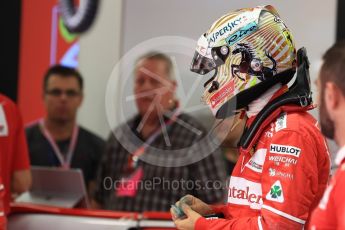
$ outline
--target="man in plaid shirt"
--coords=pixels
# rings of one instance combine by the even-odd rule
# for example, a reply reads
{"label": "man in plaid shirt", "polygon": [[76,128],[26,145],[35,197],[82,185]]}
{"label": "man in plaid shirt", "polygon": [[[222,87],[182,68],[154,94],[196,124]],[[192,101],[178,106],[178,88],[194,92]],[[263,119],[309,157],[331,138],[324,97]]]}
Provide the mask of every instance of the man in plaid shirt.
{"label": "man in plaid shirt", "polygon": [[210,203],[218,203],[224,200],[225,191],[226,171],[221,151],[217,147],[217,143],[195,119],[186,114],[180,112],[178,102],[175,98],[176,83],[172,76],[173,65],[169,57],[160,53],[149,53],[138,59],[135,70],[134,92],[139,113],[134,117],[114,130],[107,143],[106,152],[99,168],[97,184],[97,190],[93,198],[93,207],[114,210],[143,212],[141,211],[168,211],[172,205],[181,197],[187,194],[192,194]]}

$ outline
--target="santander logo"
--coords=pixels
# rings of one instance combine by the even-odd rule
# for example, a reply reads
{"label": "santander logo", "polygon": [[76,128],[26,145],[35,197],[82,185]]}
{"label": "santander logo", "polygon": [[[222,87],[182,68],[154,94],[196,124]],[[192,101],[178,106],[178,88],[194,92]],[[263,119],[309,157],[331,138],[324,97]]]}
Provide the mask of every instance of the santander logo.
{"label": "santander logo", "polygon": [[230,197],[238,199],[244,199],[248,201],[250,203],[260,203],[260,201],[262,198],[262,196],[254,193],[250,193],[250,188],[248,185],[245,189],[245,190],[238,189],[235,187],[229,188],[229,197]]}
{"label": "santander logo", "polygon": [[226,84],[216,93],[210,98],[210,101],[212,109],[216,107],[223,99],[227,97],[234,92],[234,80],[232,80]]}
{"label": "santander logo", "polygon": [[228,203],[230,203],[240,205],[246,205],[253,209],[261,209],[261,206],[263,202],[262,199],[262,193],[261,184],[250,181],[243,178],[235,177],[231,177],[230,180],[229,192],[228,197]]}

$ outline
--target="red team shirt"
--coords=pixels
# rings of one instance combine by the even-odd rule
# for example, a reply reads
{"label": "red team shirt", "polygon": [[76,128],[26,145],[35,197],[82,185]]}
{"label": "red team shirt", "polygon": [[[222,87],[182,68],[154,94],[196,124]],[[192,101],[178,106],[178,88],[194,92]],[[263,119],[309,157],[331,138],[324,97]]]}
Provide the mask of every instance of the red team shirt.
{"label": "red team shirt", "polygon": [[330,184],[327,188],[320,203],[313,213],[311,221],[311,227],[310,229],[314,230],[323,229],[321,230],[332,229],[345,229],[345,173],[345,146],[339,150],[335,162],[339,167],[336,173],[332,179]]}
{"label": "red team shirt", "polygon": [[[198,219],[195,225],[195,229],[301,229],[307,227],[311,212],[318,204],[326,187],[329,176],[330,164],[328,149],[324,139],[317,126],[317,121],[303,108],[296,106],[284,106],[277,109],[264,121],[247,149],[240,149],[240,156],[230,179],[227,205],[214,207],[214,211],[224,213],[226,219],[217,219],[209,220],[202,217]],[[250,118],[249,123],[254,120]]]}
{"label": "red team shirt", "polygon": [[30,166],[29,159],[27,144],[24,131],[22,120],[19,112],[15,104],[5,96],[0,94],[0,162],[1,160],[0,167],[1,166],[0,170],[1,179],[3,183],[4,187],[4,210],[6,214],[9,212],[9,205],[11,197],[11,180],[12,174],[16,171],[25,170],[29,170]]}

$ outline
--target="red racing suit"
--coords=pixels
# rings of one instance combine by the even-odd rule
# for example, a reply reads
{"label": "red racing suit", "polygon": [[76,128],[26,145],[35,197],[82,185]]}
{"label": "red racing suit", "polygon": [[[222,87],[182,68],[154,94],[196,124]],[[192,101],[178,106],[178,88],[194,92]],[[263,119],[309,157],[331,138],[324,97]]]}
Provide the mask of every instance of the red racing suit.
{"label": "red racing suit", "polygon": [[[213,206],[214,212],[224,214],[225,219],[206,219],[200,216],[195,225],[195,229],[301,229],[307,225],[311,212],[318,204],[326,187],[330,171],[330,160],[327,145],[317,126],[317,122],[307,111],[311,106],[305,108],[293,105],[285,105],[274,110],[272,114],[263,121],[250,143],[247,149],[240,148],[240,155],[229,182],[228,204],[219,206]],[[254,119],[249,119],[247,123],[248,127]]]}
{"label": "red racing suit", "polygon": [[342,147],[339,151],[335,160],[336,165],[338,165],[338,169],[332,179],[330,184],[327,188],[317,208],[313,212],[310,225],[312,230],[325,229],[345,229],[345,204],[344,200],[345,182],[345,147]]}

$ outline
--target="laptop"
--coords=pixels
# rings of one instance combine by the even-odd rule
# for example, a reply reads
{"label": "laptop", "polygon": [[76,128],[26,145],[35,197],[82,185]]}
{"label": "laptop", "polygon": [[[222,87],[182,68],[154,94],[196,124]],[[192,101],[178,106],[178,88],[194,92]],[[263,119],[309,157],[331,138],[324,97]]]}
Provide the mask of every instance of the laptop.
{"label": "laptop", "polygon": [[67,208],[89,208],[89,205],[86,187],[81,169],[65,169],[59,168],[49,167],[31,166],[32,180],[32,185],[31,190],[22,194],[16,198],[15,202],[19,202],[36,204]]}

